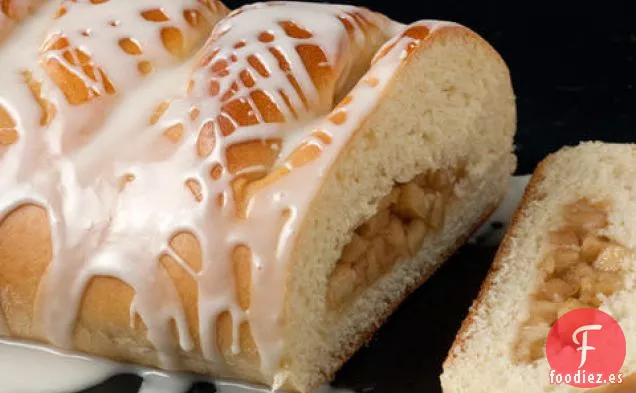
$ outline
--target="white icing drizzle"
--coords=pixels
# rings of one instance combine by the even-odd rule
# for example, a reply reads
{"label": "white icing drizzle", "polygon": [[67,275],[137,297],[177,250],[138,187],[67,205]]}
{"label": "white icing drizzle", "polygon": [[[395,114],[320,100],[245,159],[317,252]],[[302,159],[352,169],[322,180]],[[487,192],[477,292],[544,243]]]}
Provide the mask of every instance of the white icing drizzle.
{"label": "white icing drizzle", "polygon": [[[102,70],[117,91],[122,90],[120,94],[133,90],[146,78],[137,68],[140,61],[149,61],[153,68],[164,68],[178,65],[181,61],[167,50],[161,39],[161,32],[166,28],[176,28],[181,32],[186,45],[196,37],[196,30],[186,22],[182,15],[185,9],[196,9],[203,12],[206,19],[213,21],[217,19],[206,8],[199,5],[196,0],[144,0],[135,2],[133,6],[122,0],[112,0],[95,5],[86,0],[77,3],[67,0],[62,3],[68,10],[63,16],[56,20],[46,34],[50,41],[54,37],[63,37],[67,39],[71,48],[78,48],[90,55],[94,68],[95,79],[82,69],[78,55],[66,48],[41,51],[40,63],[55,61],[78,78],[89,91],[90,101],[80,105],[69,104],[58,87],[48,83],[44,84],[44,95],[56,104],[61,116],[55,117],[59,120],[49,128],[47,142],[49,151],[55,155],[75,148],[85,142],[81,134],[102,121],[103,112],[112,105],[117,96],[108,92],[104,84],[104,79],[98,70]],[[138,55],[132,55],[125,52],[119,45],[120,39],[131,39],[143,52]],[[142,17],[142,11],[161,10],[167,20],[149,21]],[[63,54],[70,54],[74,60],[73,64]],[[47,77],[42,74],[41,79],[47,81]]]}
{"label": "white icing drizzle", "polygon": [[185,92],[185,85],[194,63],[195,58],[192,58],[175,67],[168,67],[156,71],[152,77],[142,82],[136,89],[120,99],[120,103],[114,107],[112,111],[104,121],[95,137],[82,148],[75,151],[71,156],[75,168],[82,183],[88,183],[103,166],[107,164],[118,151],[122,149],[122,142],[131,139],[135,140],[136,145],[142,146],[142,141],[137,141],[141,135],[140,131],[145,128],[157,105],[160,100],[157,96],[158,90],[167,96],[182,96]]}
{"label": "white icing drizzle", "polygon": [[[0,168],[9,172],[3,178],[7,186],[30,176],[34,167],[52,162],[53,170],[35,173],[26,188],[20,183],[3,196],[0,211],[8,212],[21,202],[33,200],[46,207],[50,216],[54,248],[53,267],[59,260],[64,269],[53,269],[43,280],[56,280],[56,285],[82,285],[72,282],[73,276],[63,273],[80,267],[81,261],[100,240],[100,229],[108,224],[113,188],[92,184],[92,188],[80,185],[76,175],[77,167],[65,157],[61,157],[63,135],[73,135],[73,127],[81,128],[101,121],[99,112],[105,112],[112,104],[98,98],[74,107],[66,102],[62,94],[43,71],[35,65],[39,43],[46,37],[64,37],[70,44],[70,48],[79,47],[107,75],[115,88],[124,92],[144,83],[135,65],[139,59],[125,53],[118,45],[121,38],[133,38],[143,51],[142,59],[152,62],[154,67],[168,68],[171,72],[178,63],[161,42],[160,33],[165,26],[178,28],[186,42],[193,40],[194,30],[181,15],[186,9],[198,9],[211,23],[219,18],[196,0],[168,1],[144,0],[134,7],[121,0],[114,0],[96,5],[87,2],[63,2],[67,14],[59,18],[47,32],[43,30],[52,23],[47,22],[59,5],[53,2],[38,14],[34,21],[23,26],[21,34],[13,39],[3,53],[16,58],[1,75],[11,79],[3,84],[11,95],[3,105],[10,110],[26,110],[25,114],[12,117],[29,122],[20,127],[20,139],[16,145],[10,146]],[[37,79],[43,81],[44,96],[57,105],[56,121],[45,129],[36,122],[40,110],[18,73],[27,69],[32,70]],[[55,315],[59,311],[55,304],[39,317],[43,330],[53,343],[65,348],[69,347],[68,328],[63,321],[57,322]],[[88,73],[71,63],[60,50],[44,51],[39,60],[43,62],[55,59],[86,85],[95,97],[107,94],[103,87],[90,79]],[[149,112],[158,103],[147,87],[140,89],[144,96],[140,103],[129,100],[119,106],[124,108],[136,106],[139,113]],[[141,122],[123,122],[115,115],[110,123],[129,134],[138,131],[133,126],[141,126]],[[169,21],[147,21],[142,18],[141,11],[159,9]],[[54,295],[55,287],[44,284],[40,299]],[[223,11],[222,5],[210,2],[215,11]],[[48,325],[66,329],[62,335]],[[124,98],[125,94],[120,93],[110,100]],[[27,146],[33,153],[24,154]],[[189,347],[187,338],[183,340],[184,346]],[[172,72],[172,78],[178,77],[179,73]],[[18,171],[24,172],[23,176],[16,176]],[[81,296],[71,300],[78,303]],[[158,272],[159,276],[166,276],[165,272]],[[153,83],[152,88],[163,87]],[[43,139],[45,147],[37,142]],[[142,120],[132,115],[130,119]],[[60,184],[62,195],[57,192]],[[77,61],[76,52],[72,57]]]}
{"label": "white icing drizzle", "polygon": [[[133,102],[125,99],[117,104],[122,109],[109,117],[115,121],[95,130],[98,135],[106,130],[122,129],[105,144],[106,151],[93,155],[81,151],[74,155],[55,157],[52,167],[34,174],[28,182],[19,182],[0,194],[0,219],[17,206],[30,201],[46,208],[51,225],[54,258],[40,284],[36,321],[39,333],[59,348],[72,348],[72,334],[82,296],[89,281],[96,276],[113,276],[133,288],[135,294],[131,307],[131,317],[138,315],[148,329],[148,338],[159,354],[162,368],[179,369],[177,352],[196,350],[182,303],[174,283],[157,259],[166,252],[197,282],[200,350],[214,372],[222,372],[224,364],[216,344],[216,321],[221,312],[230,312],[233,326],[233,352],[240,352],[238,332],[242,322],[248,322],[260,356],[262,373],[278,386],[284,383],[285,375],[280,369],[283,341],[281,324],[288,259],[300,227],[324,176],[362,121],[371,113],[388,83],[418,39],[399,33],[380,50],[368,72],[350,93],[350,101],[326,117],[332,106],[331,99],[343,84],[358,52],[365,44],[365,18],[388,33],[408,28],[357,7],[293,3],[275,3],[246,6],[219,24],[199,58],[218,48],[213,58],[192,73],[193,87],[187,96],[174,100],[156,124],[141,131],[138,118],[125,111]],[[80,28],[102,25],[115,18],[128,27],[141,7],[122,0],[111,0],[103,13],[89,12],[89,5],[75,4],[52,28],[73,36],[72,41],[99,36],[92,58],[105,69],[115,85],[142,92],[142,97],[130,94],[141,102],[158,103],[156,95],[176,97],[122,71],[129,67],[116,44],[119,36],[93,34],[88,37],[76,34]],[[239,143],[276,137],[284,145],[271,173],[288,170],[286,174],[251,196],[243,218],[237,218],[231,183],[238,175],[263,169],[255,166],[231,175],[226,158],[226,148]],[[210,97],[210,81],[218,74],[218,96],[227,92],[247,69],[257,84],[234,93],[236,99],[251,108],[249,115],[255,118],[254,124],[241,126],[217,97]],[[230,254],[236,245],[247,245],[252,253],[251,304],[246,311],[239,305]],[[65,106],[58,90],[45,90],[61,110],[45,139],[47,152],[53,156],[64,153],[63,134],[70,132],[69,121],[85,122],[74,116],[82,108]],[[326,57],[323,65],[339,76],[336,84],[318,92],[296,48],[299,44],[318,46]],[[202,256],[201,270],[195,271],[168,246],[173,235],[186,231],[195,235],[200,244]],[[268,123],[250,95],[258,89],[278,107],[284,120]],[[202,158],[196,155],[200,131],[207,123],[213,123],[214,148]],[[157,26],[137,23],[130,34],[150,48]],[[320,154],[300,167],[289,158],[302,146],[321,150]],[[168,15],[195,1],[147,0],[143,3],[161,7]],[[291,20],[311,33],[305,37],[288,37],[280,23]],[[160,135],[164,130],[179,123],[184,127],[182,138],[176,146]],[[200,201],[186,187],[187,180],[196,180],[200,187]],[[25,166],[13,163],[26,155],[18,149],[17,156],[5,159],[19,171]],[[435,22],[419,22],[408,27],[422,26],[432,30],[446,24]],[[175,321],[180,347],[175,349],[169,322]],[[285,57],[290,72],[282,72],[280,62],[272,47]],[[210,169],[218,162],[224,169],[217,179],[210,177]],[[248,59],[255,55],[267,71],[264,76]],[[125,175],[135,176],[120,193],[118,181]],[[12,108],[31,108],[26,100],[11,100]],[[259,34],[266,31],[275,37],[274,41],[259,40]],[[351,37],[339,17],[356,27]],[[172,61],[156,48],[159,63]],[[194,106],[201,112],[197,119],[187,117]],[[213,68],[221,58],[228,64],[219,71]],[[24,146],[36,143],[28,137],[19,139]],[[317,129],[329,136],[330,142],[316,135]],[[93,145],[85,150],[98,151],[101,145]],[[223,195],[224,203],[218,207],[217,196]],[[144,106],[139,114],[146,114],[152,107]],[[244,40],[246,45],[238,49],[235,43]],[[32,120],[34,112],[19,117]],[[93,84],[95,92],[104,87]],[[124,150],[117,143],[131,146]]]}
{"label": "white icing drizzle", "polygon": [[[211,1],[209,9],[196,0],[142,0],[134,4],[120,0],[112,0],[94,5],[87,0],[77,1],[51,1],[19,27],[0,48],[0,57],[12,60],[0,64],[0,106],[9,112],[17,124],[18,142],[7,147],[0,146],[0,169],[3,175],[0,181],[0,190],[27,180],[38,168],[50,168],[62,153],[72,153],[87,142],[114,105],[150,77],[142,75],[137,65],[145,61],[155,70],[170,70],[183,62],[167,50],[161,39],[162,29],[175,27],[181,32],[185,46],[191,46],[200,34],[184,18],[183,10],[197,10],[209,23],[213,23],[226,12],[219,2]],[[72,104],[67,101],[63,92],[40,65],[53,61],[84,84],[92,98],[85,102]],[[43,113],[25,83],[23,72],[30,72],[35,81],[41,82],[41,95],[56,108],[51,124],[42,124]],[[135,42],[142,54],[129,55],[120,46],[120,40],[127,38]],[[142,11],[160,9],[167,20],[149,21],[142,17]],[[136,105],[155,107],[159,99],[150,95]],[[46,48],[61,39],[66,40],[64,47]],[[63,17],[53,18],[60,6],[67,10]],[[107,91],[103,82],[107,77],[115,91]],[[80,59],[78,49],[91,58],[88,63]]]}
{"label": "white icing drizzle", "polygon": [[32,68],[37,60],[37,50],[45,37],[45,33],[56,7],[55,1],[49,1],[40,11],[17,27],[8,40],[0,44],[0,58],[9,60],[0,62],[0,107],[8,111],[17,124],[19,138],[16,143],[7,147],[0,146],[0,191],[26,178],[24,174],[30,171],[38,154],[36,140],[32,140],[34,130],[39,130],[40,110],[30,91],[24,82],[21,72]]}
{"label": "white icing drizzle", "polygon": [[[284,272],[282,267],[288,252],[288,238],[294,233],[289,222],[279,231],[280,214],[285,207],[291,210],[290,222],[298,219],[293,205],[308,202],[309,195],[296,195],[293,186],[288,193],[278,191],[256,198],[248,220],[236,220],[231,196],[220,213],[213,200],[218,192],[228,193],[231,178],[227,172],[215,182],[207,175],[211,162],[224,162],[225,148],[231,144],[262,138],[269,131],[282,137],[288,129],[269,125],[243,128],[219,144],[206,162],[194,156],[197,132],[191,132],[176,152],[170,152],[170,159],[148,163],[117,164],[113,181],[123,174],[132,174],[135,178],[116,199],[114,207],[100,199],[80,211],[93,211],[92,215],[81,214],[91,220],[78,228],[72,228],[68,222],[56,230],[60,247],[42,285],[45,291],[40,298],[46,303],[41,309],[46,311],[42,331],[55,345],[70,347],[70,333],[84,288],[92,277],[102,275],[115,277],[133,287],[135,294],[132,311],[140,316],[149,331],[149,338],[163,356],[163,367],[177,367],[171,362],[172,338],[168,333],[169,321],[175,320],[180,337],[180,347],[187,352],[193,348],[178,295],[165,272],[157,262],[157,256],[165,251],[173,255],[166,243],[178,230],[189,230],[197,235],[203,252],[203,267],[195,278],[206,285],[199,285],[199,327],[202,353],[213,362],[221,362],[214,342],[216,317],[226,310],[232,314],[235,334],[233,349],[238,352],[238,328],[243,321],[249,321],[261,356],[263,369],[270,373],[278,367],[281,345],[278,317],[282,308]],[[355,8],[315,6],[323,15],[314,13],[307,24],[308,11],[292,5],[285,10],[255,5],[220,25],[215,31],[227,32],[215,43],[215,47],[230,49],[251,30],[255,35],[266,28],[276,35],[285,35],[275,22],[282,16],[303,21],[303,27],[313,31],[318,45],[324,49],[329,64],[334,68],[347,66],[345,62],[337,62],[338,50],[346,51],[344,26],[333,16]],[[254,253],[253,301],[248,314],[242,311],[237,302],[230,264],[226,257],[234,245],[247,242]],[[182,120],[194,104],[203,113],[219,113],[219,102],[194,88],[190,97],[173,102],[154,130],[160,131]],[[303,69],[302,60],[295,53],[293,40],[282,40],[280,51],[286,55],[312,111],[325,113],[330,107],[322,107],[310,77]],[[286,89],[290,98],[294,99],[294,91],[285,76],[272,70],[270,78],[257,86],[265,92]],[[202,183],[203,201],[198,203],[183,185],[190,177]],[[252,54],[268,54],[267,47],[249,43],[235,55],[243,59]],[[207,86],[202,79],[208,70],[202,69],[192,76],[196,86]],[[70,189],[79,192],[81,185],[66,180],[65,184],[77,184]],[[273,70],[276,59],[262,61]],[[301,96],[297,96],[294,108],[302,108]],[[210,118],[203,118],[191,128],[196,129]],[[252,26],[255,17],[263,24],[257,29]],[[263,214],[257,212],[259,204],[267,205]],[[66,212],[81,210],[71,203]],[[86,226],[92,226],[91,237],[87,238]],[[217,126],[216,140],[224,140]],[[236,75],[242,70],[237,67],[229,73]],[[78,239],[69,244],[65,237]],[[220,92],[229,88],[221,83]],[[63,201],[73,201],[68,195]]]}

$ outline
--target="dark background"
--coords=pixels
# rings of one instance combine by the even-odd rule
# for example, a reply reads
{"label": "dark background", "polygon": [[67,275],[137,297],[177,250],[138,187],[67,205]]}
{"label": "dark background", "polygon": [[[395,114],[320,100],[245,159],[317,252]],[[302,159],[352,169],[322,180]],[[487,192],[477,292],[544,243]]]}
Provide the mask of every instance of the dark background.
{"label": "dark background", "polygon": [[[636,142],[636,9],[636,1],[519,1],[515,0],[379,1],[358,0],[340,2],[366,6],[405,23],[421,19],[440,19],[456,21],[471,28],[484,37],[499,51],[510,67],[518,103],[518,131],[516,141],[519,160],[518,174],[530,173],[541,158],[565,145],[593,139],[615,142]],[[383,393],[440,392],[439,377],[442,363],[458,329],[487,272],[495,250],[466,245],[442,269],[404,303],[382,328],[369,345],[348,362],[339,374],[334,384],[367,393]],[[125,392],[119,383],[104,386],[91,392]],[[140,381],[130,376],[128,392],[133,392]],[[213,392],[213,387],[195,387],[191,392]],[[246,1],[225,1],[230,8],[236,8]]]}

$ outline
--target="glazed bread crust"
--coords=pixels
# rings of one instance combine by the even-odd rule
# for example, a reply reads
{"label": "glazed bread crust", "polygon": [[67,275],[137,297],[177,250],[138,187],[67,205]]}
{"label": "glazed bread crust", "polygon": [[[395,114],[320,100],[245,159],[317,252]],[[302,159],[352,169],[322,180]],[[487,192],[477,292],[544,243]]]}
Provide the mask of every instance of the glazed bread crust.
{"label": "glazed bread crust", "polygon": [[[356,7],[316,5],[310,19],[304,5],[281,3],[251,5],[233,12],[218,24],[196,56],[191,55],[206,32],[225,12],[224,6],[198,2],[205,24],[190,22],[192,39],[168,29],[162,44],[168,52],[193,64],[184,90],[156,101],[136,138],[131,166],[130,151],[112,158],[102,154],[86,159],[101,126],[117,116],[117,105],[134,95],[134,79],[123,86],[115,80],[129,80],[96,61],[91,72],[104,72],[95,91],[85,84],[74,88],[67,70],[80,64],[45,67],[37,82],[53,85],[34,96],[47,120],[38,126],[48,130],[66,117],[66,107],[89,114],[88,129],[61,128],[60,148],[32,172],[39,197],[15,199],[1,207],[0,226],[0,334],[143,365],[194,372],[307,392],[325,382],[371,335],[403,298],[428,278],[502,198],[516,161],[511,148],[516,122],[513,90],[505,63],[485,41],[463,26],[426,20],[404,27],[368,10]],[[343,306],[333,309],[327,303],[329,281],[355,231],[379,211],[383,198],[424,173],[451,169],[459,173],[440,225],[419,241],[415,252],[371,280]],[[58,39],[47,47],[58,52],[74,46]],[[169,234],[156,255],[144,256],[164,234]],[[20,192],[23,180],[18,176],[3,190]],[[134,51],[135,40],[120,42],[123,52]],[[0,165],[6,164],[15,142],[7,147]],[[145,17],[164,23],[162,15],[150,12]],[[230,244],[213,242],[234,236],[240,240]],[[68,156],[74,180],[67,182]],[[69,201],[76,203],[74,212],[64,208]],[[70,106],[57,105],[62,96]],[[163,232],[166,222],[176,225]],[[62,18],[71,17],[72,5]],[[292,205],[277,205],[278,198]]]}
{"label": "glazed bread crust", "polygon": [[21,23],[25,18],[37,11],[40,6],[46,1],[44,0],[4,0],[0,5],[0,43],[6,39],[17,25]]}

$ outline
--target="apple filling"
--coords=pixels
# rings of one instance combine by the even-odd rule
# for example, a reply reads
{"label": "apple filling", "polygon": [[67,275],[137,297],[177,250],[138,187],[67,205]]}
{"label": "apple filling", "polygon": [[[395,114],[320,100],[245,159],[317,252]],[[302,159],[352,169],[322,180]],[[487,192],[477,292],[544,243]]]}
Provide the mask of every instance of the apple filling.
{"label": "apple filling", "polygon": [[584,198],[565,206],[562,210],[563,226],[549,233],[550,249],[541,262],[540,269],[542,280],[531,300],[530,317],[522,326],[515,352],[519,362],[529,363],[544,357],[545,342],[551,326],[565,313],[578,308],[598,308],[604,299],[622,289],[624,285],[624,264],[631,251],[601,233],[608,225],[607,204],[602,202],[593,203]]}
{"label": "apple filling", "polygon": [[426,236],[440,230],[443,226],[447,207],[456,198],[455,185],[466,176],[464,170],[447,169],[427,172],[417,176],[407,183],[396,183],[389,194],[380,203],[376,214],[356,228],[349,244],[345,246],[328,282],[327,301],[328,307],[332,309],[340,309],[369,287],[399,263],[412,257],[418,252]]}

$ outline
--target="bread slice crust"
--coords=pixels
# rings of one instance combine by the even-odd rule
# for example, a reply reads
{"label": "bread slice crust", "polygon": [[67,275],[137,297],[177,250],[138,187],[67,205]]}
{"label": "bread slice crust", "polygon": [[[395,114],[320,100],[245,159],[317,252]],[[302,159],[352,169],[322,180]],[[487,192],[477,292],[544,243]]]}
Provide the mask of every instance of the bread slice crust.
{"label": "bread slice crust", "polygon": [[[527,305],[518,303],[517,310],[504,309],[496,303],[495,297],[502,298],[509,290],[509,275],[507,281],[501,277],[512,272],[511,257],[521,252],[521,239],[536,236],[552,228],[536,227],[533,235],[528,234],[528,222],[535,222],[542,209],[552,209],[556,206],[565,206],[582,198],[592,201],[607,201],[610,206],[610,228],[603,233],[610,233],[630,244],[629,228],[620,228],[618,213],[611,211],[617,207],[610,191],[599,192],[599,188],[590,189],[588,179],[583,180],[577,189],[567,188],[566,195],[556,187],[557,179],[572,176],[563,187],[572,187],[582,175],[595,178],[609,190],[614,189],[624,197],[630,193],[629,178],[636,175],[628,166],[636,160],[636,147],[632,145],[611,144],[600,142],[584,142],[576,146],[567,146],[548,156],[537,165],[520,203],[513,214],[509,227],[496,253],[491,267],[477,297],[468,311],[445,361],[440,379],[444,393],[492,391],[494,387],[469,385],[467,376],[475,372],[466,368],[468,364],[479,364],[478,369],[485,369],[497,375],[499,388],[494,391],[545,392],[576,392],[582,390],[568,385],[548,385],[549,366],[545,357],[527,364],[521,364],[512,357],[514,350],[508,339],[510,332],[505,332],[506,339],[501,339],[502,333],[494,331],[493,322],[496,314],[515,321],[525,312]],[[625,381],[619,385],[609,385],[583,390],[596,393],[633,391],[634,382],[634,362],[628,346],[627,360],[621,372]],[[627,309],[621,305],[620,297],[629,293],[629,289],[619,291],[601,304],[601,309],[618,319],[629,338],[626,315]],[[476,354],[476,346],[482,347],[488,340],[492,341],[492,354]],[[527,262],[539,266],[543,257],[538,248],[534,260]],[[506,344],[494,343],[495,335]],[[529,305],[533,293],[529,292],[526,299]],[[621,212],[630,207],[620,206]],[[529,277],[525,280],[533,281],[535,277]],[[552,186],[549,190],[546,181]],[[513,328],[519,331],[520,325]]]}

